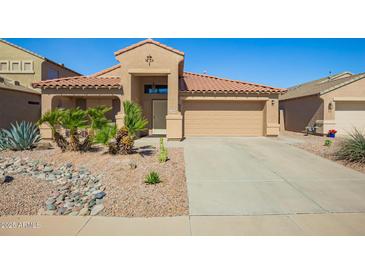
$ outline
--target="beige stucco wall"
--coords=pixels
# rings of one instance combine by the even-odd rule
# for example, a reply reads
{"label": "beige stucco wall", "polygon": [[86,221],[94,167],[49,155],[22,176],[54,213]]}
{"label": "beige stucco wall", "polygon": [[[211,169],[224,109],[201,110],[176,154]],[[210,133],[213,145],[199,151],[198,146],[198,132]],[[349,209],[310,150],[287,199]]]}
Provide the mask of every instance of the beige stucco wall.
{"label": "beige stucco wall", "polygon": [[59,71],[59,77],[65,77],[76,76],[79,75],[67,69],[57,65],[37,56],[32,54],[10,45],[0,40],[0,61],[33,61],[33,73],[23,72],[16,72],[18,73],[10,72],[0,72],[0,76],[13,80],[18,81],[24,86],[31,87],[32,83],[47,79],[47,72],[49,68]]}
{"label": "beige stucco wall", "polygon": [[323,119],[323,102],[318,95],[313,95],[304,97],[280,101],[280,109],[284,109],[284,114],[285,130],[300,132],[303,132],[307,126],[313,126],[316,121]]}
{"label": "beige stucco wall", "polygon": [[[132,97],[138,94],[138,82],[136,78],[140,76],[163,76],[167,77],[168,89],[168,114],[166,119],[167,121],[167,139],[182,139],[182,117],[178,102],[179,102],[179,76],[184,58],[183,56],[170,51],[153,44],[148,43],[116,56],[117,60],[122,64],[120,71],[121,82],[124,94],[123,99],[128,100],[139,99]],[[146,61],[147,56],[152,56],[153,60],[150,64]]]}
{"label": "beige stucco wall", "polygon": [[[335,106],[336,104],[333,99],[335,98],[344,97],[352,97],[357,100],[357,97],[364,97],[365,99],[365,79],[361,79],[357,81],[350,84],[337,89],[322,95],[321,98],[323,98],[324,104],[325,105],[324,112],[324,120],[335,120]],[[329,109],[328,106],[331,102],[333,106],[332,110]]]}
{"label": "beige stucco wall", "polygon": [[40,118],[41,110],[41,106],[39,105],[31,104],[27,103],[30,101],[35,102],[41,102],[41,96],[37,94],[22,92],[0,88],[0,128],[8,128],[10,125],[10,123],[25,121],[35,122]]}
{"label": "beige stucco wall", "polygon": [[0,76],[4,76],[4,77],[12,80],[19,81],[24,86],[30,86],[34,82],[42,80],[41,78],[42,64],[44,60],[34,55],[19,49],[7,44],[0,40],[0,61],[33,61],[33,65],[34,73],[11,73],[13,72],[6,73],[0,72]]}

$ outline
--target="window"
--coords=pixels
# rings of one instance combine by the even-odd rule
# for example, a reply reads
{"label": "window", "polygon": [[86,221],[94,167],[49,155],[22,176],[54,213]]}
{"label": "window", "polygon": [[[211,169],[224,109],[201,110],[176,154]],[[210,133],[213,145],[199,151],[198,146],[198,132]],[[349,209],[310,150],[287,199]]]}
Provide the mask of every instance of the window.
{"label": "window", "polygon": [[7,72],[8,70],[8,63],[10,62],[6,61],[0,61],[0,72]]}
{"label": "window", "polygon": [[167,85],[153,85],[149,84],[144,86],[144,93],[147,94],[166,94],[168,93],[168,89]]}
{"label": "window", "polygon": [[23,61],[23,71],[26,72],[33,72],[33,62],[31,61]]}
{"label": "window", "polygon": [[53,79],[59,78],[59,71],[52,69],[48,69],[47,76],[47,78],[48,80]]}
{"label": "window", "polygon": [[11,71],[14,72],[20,72],[21,70],[21,62],[19,61],[11,61],[11,65],[10,68],[11,66]]}

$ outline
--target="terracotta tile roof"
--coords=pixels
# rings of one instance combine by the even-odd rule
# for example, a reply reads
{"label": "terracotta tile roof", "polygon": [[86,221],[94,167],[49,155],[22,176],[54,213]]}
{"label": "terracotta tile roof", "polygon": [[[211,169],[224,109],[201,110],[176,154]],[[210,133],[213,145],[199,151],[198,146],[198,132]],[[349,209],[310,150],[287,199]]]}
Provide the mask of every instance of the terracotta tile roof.
{"label": "terracotta tile roof", "polygon": [[78,76],[76,77],[71,77],[55,79],[51,80],[41,81],[33,84],[32,86],[35,88],[72,88],[70,87],[77,88],[121,88],[120,78],[116,77],[96,77]]}
{"label": "terracotta tile roof", "polygon": [[180,91],[184,92],[213,93],[224,93],[228,92],[241,93],[258,93],[262,92],[275,93],[282,93],[286,91],[286,89],[276,88],[268,86],[246,82],[232,80],[220,78],[203,74],[189,73],[191,72],[184,72],[183,78],[180,78]]}
{"label": "terracotta tile roof", "polygon": [[93,77],[96,77],[101,76],[107,73],[117,69],[121,67],[121,64],[116,64],[118,65],[115,65],[111,67],[95,73],[89,76]]}
{"label": "terracotta tile roof", "polygon": [[[268,93],[282,93],[286,91],[285,89],[278,88],[257,84],[239,81],[230,80],[206,75],[187,72],[184,72],[184,76],[180,78],[180,92],[207,93],[259,93],[263,92]],[[96,75],[104,73],[105,72],[100,72],[88,77],[84,76],[72,77],[49,80],[33,83],[33,87],[38,88],[116,88],[121,88],[120,79],[119,77],[101,77]],[[116,69],[116,66],[112,69]]]}
{"label": "terracotta tile roof", "polygon": [[152,39],[147,39],[142,41],[127,47],[117,51],[114,53],[116,56],[121,54],[138,47],[148,43],[156,45],[165,49],[173,52],[180,55],[184,56],[184,52],[178,50],[163,44]]}

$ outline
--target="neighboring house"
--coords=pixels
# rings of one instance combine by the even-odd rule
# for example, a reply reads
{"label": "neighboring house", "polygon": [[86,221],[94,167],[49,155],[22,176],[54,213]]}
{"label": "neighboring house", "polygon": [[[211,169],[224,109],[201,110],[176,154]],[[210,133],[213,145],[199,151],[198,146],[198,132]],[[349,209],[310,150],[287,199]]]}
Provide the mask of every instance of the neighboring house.
{"label": "neighboring house", "polygon": [[0,76],[0,128],[9,128],[10,124],[16,122],[26,121],[35,122],[39,119],[41,111],[41,95],[40,91],[25,87],[20,85],[19,82],[6,79]]}
{"label": "neighboring house", "polygon": [[280,109],[284,112],[283,116],[286,130],[302,132],[307,127],[316,127],[316,133],[321,134],[327,134],[328,130],[332,129],[336,129],[340,135],[346,134],[352,131],[354,127],[364,131],[365,127],[365,73],[358,74],[354,75],[349,72],[344,72],[289,88],[287,93],[280,96]]}
{"label": "neighboring house", "polygon": [[[148,134],[153,135],[166,135],[168,139],[175,139],[180,140],[185,137],[198,136],[277,136],[279,132],[278,115],[278,96],[286,90],[257,84],[231,80],[200,74],[184,72],[184,53],[153,40],[148,39],[115,52],[119,64],[90,76],[83,76],[37,82],[33,86],[42,89],[42,113],[60,107],[77,107],[85,108],[97,105],[107,105],[113,107],[112,117],[120,128],[123,124],[123,101],[130,100],[140,104],[149,123]],[[51,138],[51,130],[44,124],[41,129],[43,138]]]}
{"label": "neighboring house", "polygon": [[79,76],[80,74],[64,66],[28,50],[20,47],[4,40],[0,39],[0,76],[10,79],[14,81],[19,81],[22,86],[28,87],[32,88],[31,84],[34,82],[51,79],[76,76]]}
{"label": "neighboring house", "polygon": [[0,111],[0,128],[8,128],[13,122],[22,120],[36,122],[40,117],[40,107],[41,95],[40,91],[32,87],[32,82],[62,77],[79,76],[80,74],[57,63],[30,51],[13,44],[4,40],[0,39],[0,102],[1,106]]}

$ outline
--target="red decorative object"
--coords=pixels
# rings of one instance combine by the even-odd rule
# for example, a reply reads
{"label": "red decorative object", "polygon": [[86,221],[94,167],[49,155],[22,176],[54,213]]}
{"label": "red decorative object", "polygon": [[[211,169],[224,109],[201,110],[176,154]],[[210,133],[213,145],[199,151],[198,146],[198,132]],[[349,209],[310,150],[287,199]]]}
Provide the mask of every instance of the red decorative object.
{"label": "red decorative object", "polygon": [[331,138],[335,138],[335,133],[336,135],[337,131],[338,130],[332,129],[330,131],[329,129],[327,136]]}

